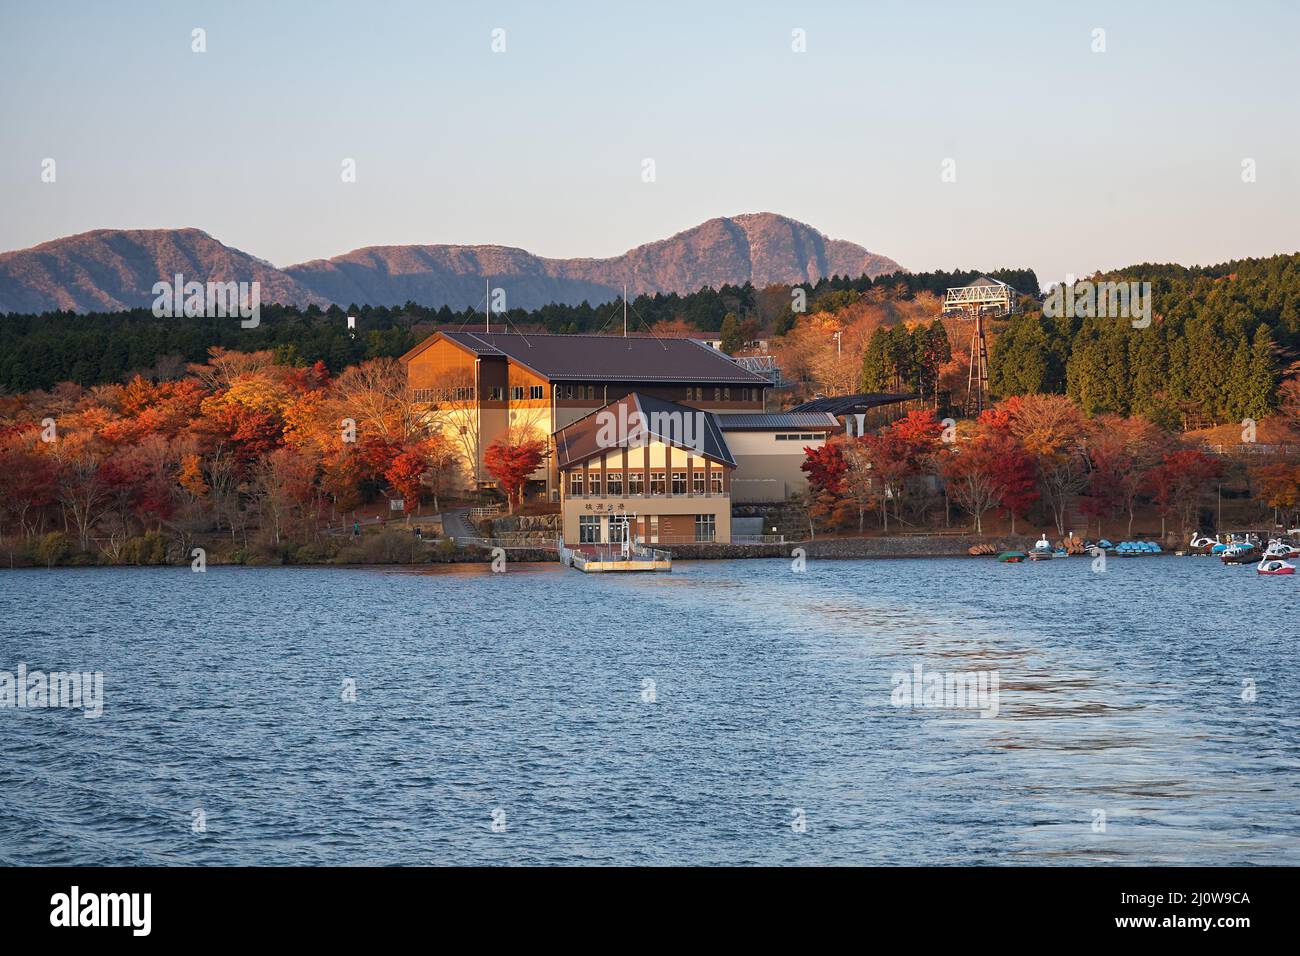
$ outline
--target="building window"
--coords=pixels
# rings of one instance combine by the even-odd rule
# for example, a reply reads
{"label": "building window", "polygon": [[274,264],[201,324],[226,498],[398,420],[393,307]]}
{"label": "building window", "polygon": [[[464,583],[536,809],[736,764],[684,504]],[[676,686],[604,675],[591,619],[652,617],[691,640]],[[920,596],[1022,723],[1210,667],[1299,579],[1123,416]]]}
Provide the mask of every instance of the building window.
{"label": "building window", "polygon": [[524,386],[515,386],[511,388],[511,401],[522,401],[524,397]]}
{"label": "building window", "polygon": [[695,516],[695,540],[701,542],[711,542],[715,540],[716,536],[716,531],[715,516],[711,514],[701,514]]}
{"label": "building window", "polygon": [[653,471],[650,476],[650,495],[663,495],[666,489],[665,472],[659,471]]}
{"label": "building window", "polygon": [[583,495],[583,476],[580,470],[570,473],[570,493],[572,496],[579,497]]}
{"label": "building window", "polygon": [[592,472],[589,476],[589,494],[593,496],[599,496],[601,492],[601,477],[599,472]]}
{"label": "building window", "polygon": [[544,398],[544,386],[538,385],[534,385],[529,387],[529,398],[535,400],[540,400]]}
{"label": "building window", "polygon": [[692,478],[692,490],[695,495],[702,495],[705,493],[705,474],[701,471],[694,471]]}
{"label": "building window", "polygon": [[594,385],[590,385],[586,387],[586,398],[589,400],[595,400],[596,394],[596,389]]}
{"label": "building window", "polygon": [[638,496],[643,495],[644,473],[640,471],[634,471],[629,473],[628,478],[628,494]]}
{"label": "building window", "polygon": [[610,516],[608,519],[608,541],[612,543],[620,543],[624,540],[627,527],[625,517],[621,516]]}
{"label": "building window", "polygon": [[720,387],[715,387],[713,391],[714,391],[714,401],[717,402],[721,400],[722,391]]}
{"label": "building window", "polygon": [[715,470],[711,472],[711,488],[712,494],[719,495],[723,493],[723,473],[719,470]]}
{"label": "building window", "polygon": [[672,474],[672,494],[677,495],[683,495],[687,493],[687,473],[683,471],[674,471]]}
{"label": "building window", "polygon": [[621,496],[623,487],[623,477],[621,472],[609,472],[606,476],[606,493],[610,496]]}
{"label": "building window", "polygon": [[723,397],[724,401],[731,401],[731,391],[729,387],[723,389]]}
{"label": "building window", "polygon": [[499,386],[494,386],[489,389],[489,400],[494,401],[500,401],[504,400],[504,388]]}
{"label": "building window", "polygon": [[648,543],[655,544],[659,541],[659,515],[651,515],[648,522],[649,527],[648,532]]}
{"label": "building window", "polygon": [[579,520],[579,543],[586,544],[600,543],[601,517],[597,515],[580,515]]}

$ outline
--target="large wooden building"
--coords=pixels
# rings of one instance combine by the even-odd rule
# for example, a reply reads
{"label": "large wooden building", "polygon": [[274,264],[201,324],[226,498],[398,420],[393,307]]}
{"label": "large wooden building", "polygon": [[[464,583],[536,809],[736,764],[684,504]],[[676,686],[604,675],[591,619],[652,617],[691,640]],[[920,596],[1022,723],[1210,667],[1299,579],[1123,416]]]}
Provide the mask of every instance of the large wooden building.
{"label": "large wooden building", "polygon": [[[481,485],[491,484],[483,469],[484,450],[498,439],[532,437],[546,442],[557,430],[633,392],[711,412],[763,411],[770,381],[737,365],[729,357],[694,339],[641,336],[564,335],[456,330],[437,332],[401,357],[414,398],[429,405],[431,419],[460,443],[472,479]],[[553,453],[536,476],[551,501],[558,498],[558,474]]]}
{"label": "large wooden building", "polygon": [[573,544],[615,542],[630,525],[647,545],[732,540],[732,504],[782,501],[807,487],[801,467],[807,448],[819,446],[843,425],[826,411],[769,412],[765,408],[771,381],[737,364],[725,354],[693,339],[440,331],[401,357],[414,398],[427,412],[429,422],[460,443],[469,479],[483,487],[492,484],[483,469],[483,451],[496,440],[544,440],[548,457],[534,476],[534,490],[561,504],[564,540]]}

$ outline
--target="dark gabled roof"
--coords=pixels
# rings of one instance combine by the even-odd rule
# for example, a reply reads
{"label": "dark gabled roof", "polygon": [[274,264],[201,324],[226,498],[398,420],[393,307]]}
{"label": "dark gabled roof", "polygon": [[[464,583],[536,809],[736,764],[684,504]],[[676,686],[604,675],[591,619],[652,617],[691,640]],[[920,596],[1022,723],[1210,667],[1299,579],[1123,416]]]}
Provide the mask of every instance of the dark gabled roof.
{"label": "dark gabled roof", "polygon": [[984,275],[982,275],[965,286],[963,288],[982,287],[988,287],[1007,286],[1008,284]]}
{"label": "dark gabled roof", "polygon": [[816,430],[827,431],[840,428],[839,423],[834,416],[824,412],[796,412],[774,413],[717,413],[716,417],[723,432],[734,431],[765,431]]}
{"label": "dark gabled roof", "polygon": [[[634,392],[554,432],[558,467],[564,468],[583,462],[609,449],[637,446],[637,439],[646,436],[735,468],[736,463],[713,414]],[[612,420],[615,424],[613,434],[608,431]],[[640,418],[633,418],[633,413],[640,413]]]}
{"label": "dark gabled roof", "polygon": [[482,356],[505,356],[550,381],[677,383],[771,386],[767,379],[742,367],[723,353],[692,339],[580,334],[550,334],[456,330],[438,332],[402,357],[405,361],[417,354],[440,335],[472,353]]}
{"label": "dark gabled roof", "polygon": [[903,393],[864,393],[855,395],[824,397],[807,402],[793,408],[792,412],[825,412],[837,417],[845,415],[863,413],[877,407],[899,403],[919,398],[917,394]]}

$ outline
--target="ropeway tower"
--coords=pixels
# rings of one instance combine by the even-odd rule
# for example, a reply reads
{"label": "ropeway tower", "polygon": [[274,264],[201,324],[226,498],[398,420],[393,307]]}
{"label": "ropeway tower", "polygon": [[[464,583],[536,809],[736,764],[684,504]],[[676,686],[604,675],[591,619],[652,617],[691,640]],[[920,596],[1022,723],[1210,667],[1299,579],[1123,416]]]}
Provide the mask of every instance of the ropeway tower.
{"label": "ropeway tower", "polygon": [[981,276],[968,285],[947,289],[943,305],[943,315],[954,315],[973,321],[968,379],[968,391],[971,397],[974,414],[978,414],[983,410],[988,388],[988,356],[984,322],[986,317],[1003,317],[1015,311],[1019,292],[1007,284],[986,276]]}

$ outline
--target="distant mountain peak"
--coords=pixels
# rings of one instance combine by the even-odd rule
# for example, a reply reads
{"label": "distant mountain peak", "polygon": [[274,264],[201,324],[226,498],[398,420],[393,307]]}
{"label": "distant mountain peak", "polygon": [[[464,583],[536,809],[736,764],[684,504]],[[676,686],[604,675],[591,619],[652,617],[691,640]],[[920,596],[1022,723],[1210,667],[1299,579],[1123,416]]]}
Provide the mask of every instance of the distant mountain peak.
{"label": "distant mountain peak", "polygon": [[847,241],[830,239],[809,225],[775,213],[763,212],[716,218],[610,258],[543,258],[516,247],[497,245],[374,245],[280,269],[257,257],[225,245],[199,228],[125,230],[100,229],[46,242],[32,248],[0,254],[0,312],[107,311],[150,305],[153,283],[180,273],[195,281],[259,281],[263,303],[400,305],[408,301],[459,308],[481,304],[485,277],[506,290],[508,307],[534,308],[548,303],[607,302],[621,295],[625,283],[632,294],[689,293],[705,286],[810,282],[833,275],[884,275],[902,269],[895,261]]}

